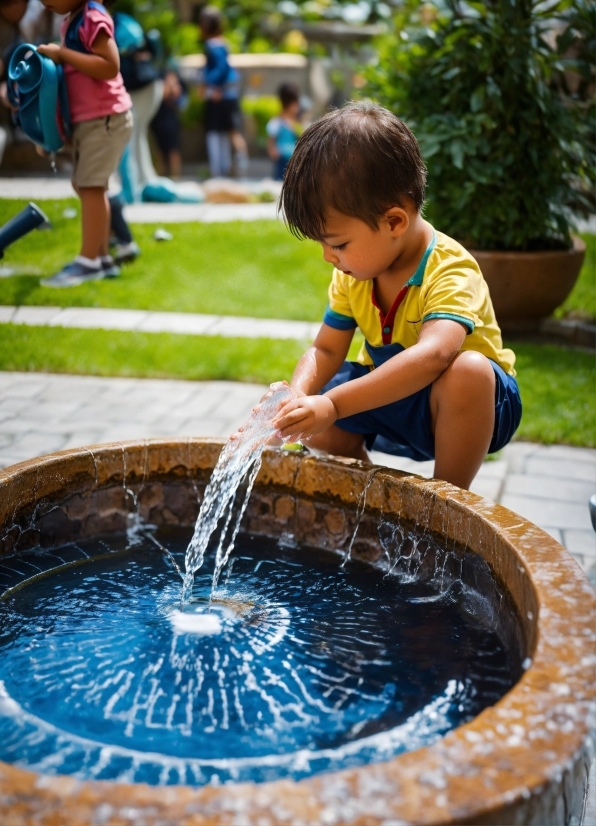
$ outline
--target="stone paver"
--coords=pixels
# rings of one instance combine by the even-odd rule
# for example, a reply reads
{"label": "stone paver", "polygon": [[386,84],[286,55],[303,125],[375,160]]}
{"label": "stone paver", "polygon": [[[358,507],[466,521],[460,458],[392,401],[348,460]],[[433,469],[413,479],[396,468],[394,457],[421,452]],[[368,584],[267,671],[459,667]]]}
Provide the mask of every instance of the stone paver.
{"label": "stone paver", "polygon": [[[260,385],[216,381],[212,382],[114,378],[26,373],[0,373],[0,467],[52,451],[108,441],[165,436],[228,436],[245,420],[265,389]],[[596,536],[589,521],[588,498],[596,489],[596,451],[562,446],[546,446],[517,442],[504,449],[494,461],[485,462],[472,486],[473,491],[493,501],[497,501],[535,522],[568,548],[596,586]],[[420,463],[375,452],[372,459],[377,463],[430,477],[433,471],[432,462]],[[146,315],[167,317],[171,314],[152,313]]]}
{"label": "stone paver", "polygon": [[321,323],[246,317],[220,316],[204,314],[157,312],[123,309],[75,307],[0,306],[0,323],[10,323],[22,325],[111,330],[138,331],[151,333],[162,332],[181,334],[249,338],[261,338],[306,341],[314,340]]}
{"label": "stone paver", "polygon": [[[190,222],[213,223],[235,221],[278,220],[277,203],[269,203],[203,204],[180,203],[137,203],[125,207],[125,216],[130,223],[172,224]],[[54,177],[0,178],[0,198],[14,199],[18,198],[40,201],[48,199],[62,199],[76,197],[69,180],[64,177]],[[268,190],[276,197],[280,186],[272,181],[251,181],[244,184],[255,193]],[[185,182],[181,187],[193,190],[193,182]]]}

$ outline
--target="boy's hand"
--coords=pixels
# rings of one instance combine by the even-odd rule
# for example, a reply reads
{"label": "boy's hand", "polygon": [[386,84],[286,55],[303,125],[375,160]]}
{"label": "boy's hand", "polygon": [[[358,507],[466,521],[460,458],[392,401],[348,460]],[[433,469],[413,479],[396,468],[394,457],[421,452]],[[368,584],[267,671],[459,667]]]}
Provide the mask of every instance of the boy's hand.
{"label": "boy's hand", "polygon": [[52,59],[54,63],[59,64],[63,63],[61,52],[61,46],[58,44],[53,43],[49,44],[43,44],[37,47],[37,51],[42,55]]}
{"label": "boy's hand", "polygon": [[329,396],[304,396],[283,405],[280,411],[272,421],[272,425],[277,428],[277,435],[285,440],[296,441],[303,441],[325,430],[335,423],[338,417],[335,407]]}

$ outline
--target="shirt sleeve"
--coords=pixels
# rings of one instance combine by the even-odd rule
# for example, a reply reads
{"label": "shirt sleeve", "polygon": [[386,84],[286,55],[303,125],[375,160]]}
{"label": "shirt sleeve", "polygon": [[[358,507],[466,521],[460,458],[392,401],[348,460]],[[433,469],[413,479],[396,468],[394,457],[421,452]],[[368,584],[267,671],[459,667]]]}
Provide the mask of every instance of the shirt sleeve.
{"label": "shirt sleeve", "polygon": [[328,292],[329,302],[322,322],[335,329],[342,330],[352,330],[356,328],[357,324],[351,310],[347,287],[345,282],[346,276],[336,269],[334,269],[331,283]]}
{"label": "shirt sleeve", "polygon": [[266,126],[266,131],[268,136],[274,139],[278,137],[280,129],[280,125],[279,118],[273,118],[269,120]]}
{"label": "shirt sleeve", "polygon": [[468,334],[472,333],[476,326],[482,326],[481,311],[483,297],[482,286],[482,276],[471,260],[459,262],[446,262],[435,271],[428,285],[424,285],[423,290],[422,323],[433,319],[446,319],[456,321],[465,326]]}
{"label": "shirt sleeve", "polygon": [[82,44],[87,50],[91,51],[94,43],[100,32],[104,31],[109,38],[114,38],[114,24],[112,19],[109,14],[97,8],[94,8],[89,5],[86,10],[84,22],[80,30],[80,39]]}

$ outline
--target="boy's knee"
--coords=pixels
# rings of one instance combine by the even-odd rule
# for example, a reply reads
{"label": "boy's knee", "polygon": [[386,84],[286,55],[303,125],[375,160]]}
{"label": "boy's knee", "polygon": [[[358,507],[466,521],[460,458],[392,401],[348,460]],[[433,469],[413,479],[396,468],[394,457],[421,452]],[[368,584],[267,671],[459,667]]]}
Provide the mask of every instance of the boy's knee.
{"label": "boy's knee", "polygon": [[452,396],[454,400],[466,400],[471,395],[477,396],[485,391],[489,393],[494,393],[495,381],[494,371],[488,358],[479,352],[473,351],[461,351],[453,360],[449,366],[434,383],[432,393],[442,395],[446,393]]}
{"label": "boy's knee", "polygon": [[450,371],[454,379],[458,381],[483,380],[487,380],[494,385],[494,371],[488,358],[481,353],[474,351],[461,351],[455,358],[446,372]]}

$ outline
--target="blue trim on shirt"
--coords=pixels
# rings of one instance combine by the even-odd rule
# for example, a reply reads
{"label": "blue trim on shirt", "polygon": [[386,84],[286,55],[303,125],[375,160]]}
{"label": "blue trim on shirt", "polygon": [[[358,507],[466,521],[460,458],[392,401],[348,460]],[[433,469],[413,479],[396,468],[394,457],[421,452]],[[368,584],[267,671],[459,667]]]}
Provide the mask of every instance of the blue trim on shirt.
{"label": "blue trim on shirt", "polygon": [[436,234],[433,228],[433,236],[416,270],[413,276],[408,281],[405,286],[422,286],[424,274],[428,259],[436,244]]}
{"label": "blue trim on shirt", "polygon": [[446,319],[458,322],[464,325],[468,330],[468,335],[474,331],[475,325],[471,319],[448,312],[434,312],[423,317],[422,321],[425,322],[432,319]]}
{"label": "blue trim on shirt", "polygon": [[357,323],[353,317],[340,314],[333,310],[328,305],[322,322],[335,329],[342,330],[352,330],[357,327]]}

